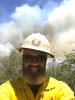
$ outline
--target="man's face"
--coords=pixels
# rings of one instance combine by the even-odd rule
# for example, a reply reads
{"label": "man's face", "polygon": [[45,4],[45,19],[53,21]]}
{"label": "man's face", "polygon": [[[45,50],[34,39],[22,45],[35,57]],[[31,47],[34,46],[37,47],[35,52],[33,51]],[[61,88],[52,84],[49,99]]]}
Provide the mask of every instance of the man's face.
{"label": "man's face", "polygon": [[23,75],[25,79],[25,81],[29,84],[34,85],[42,83],[44,80],[46,66],[47,54],[46,53],[33,50],[32,50],[27,49],[23,50],[23,58],[22,56],[23,62]]}

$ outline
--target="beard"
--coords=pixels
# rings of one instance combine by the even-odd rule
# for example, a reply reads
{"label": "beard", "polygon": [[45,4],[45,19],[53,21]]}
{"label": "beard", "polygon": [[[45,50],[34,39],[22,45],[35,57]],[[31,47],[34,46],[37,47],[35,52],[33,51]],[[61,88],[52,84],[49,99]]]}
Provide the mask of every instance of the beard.
{"label": "beard", "polygon": [[23,65],[23,76],[26,82],[27,83],[31,85],[35,85],[40,84],[45,80],[45,73],[46,75],[45,67],[42,67],[42,65],[36,65],[36,69],[32,66],[34,65],[30,65],[30,64],[26,66]]}

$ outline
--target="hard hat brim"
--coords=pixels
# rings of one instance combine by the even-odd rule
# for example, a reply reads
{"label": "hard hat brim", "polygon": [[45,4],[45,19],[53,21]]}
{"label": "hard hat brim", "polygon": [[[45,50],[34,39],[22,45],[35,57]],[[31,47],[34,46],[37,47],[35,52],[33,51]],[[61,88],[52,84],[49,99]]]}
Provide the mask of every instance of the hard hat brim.
{"label": "hard hat brim", "polygon": [[17,48],[18,51],[21,52],[23,48],[24,49],[29,49],[39,51],[46,53],[47,53],[49,58],[54,58],[54,55],[48,52],[44,51],[41,49],[42,50],[38,49],[30,48],[24,47],[20,47],[22,48]]}

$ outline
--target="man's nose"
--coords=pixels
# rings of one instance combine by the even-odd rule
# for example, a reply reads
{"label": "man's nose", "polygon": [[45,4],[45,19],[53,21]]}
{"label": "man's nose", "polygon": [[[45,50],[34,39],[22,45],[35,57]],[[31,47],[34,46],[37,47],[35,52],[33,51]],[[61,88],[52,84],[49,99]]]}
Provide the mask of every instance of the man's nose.
{"label": "man's nose", "polygon": [[33,61],[29,63],[34,67],[36,67],[40,64],[36,61]]}

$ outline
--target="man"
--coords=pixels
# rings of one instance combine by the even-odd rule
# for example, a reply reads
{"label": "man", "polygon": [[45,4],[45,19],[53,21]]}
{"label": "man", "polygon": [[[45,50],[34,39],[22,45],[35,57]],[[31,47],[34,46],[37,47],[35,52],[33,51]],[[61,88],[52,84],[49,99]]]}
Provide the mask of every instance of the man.
{"label": "man", "polygon": [[61,81],[59,81],[51,77],[49,78],[46,74],[46,64],[47,58],[48,56],[53,57],[54,57],[52,53],[50,51],[50,47],[51,49],[49,42],[45,36],[39,33],[34,33],[36,34],[32,34],[25,39],[23,44],[20,48],[20,50],[22,53],[22,61],[23,61],[22,65],[23,73],[22,77],[19,78],[11,81],[8,81],[4,83],[0,86],[0,100],[75,100],[74,98],[74,94],[73,92],[67,84]]}

